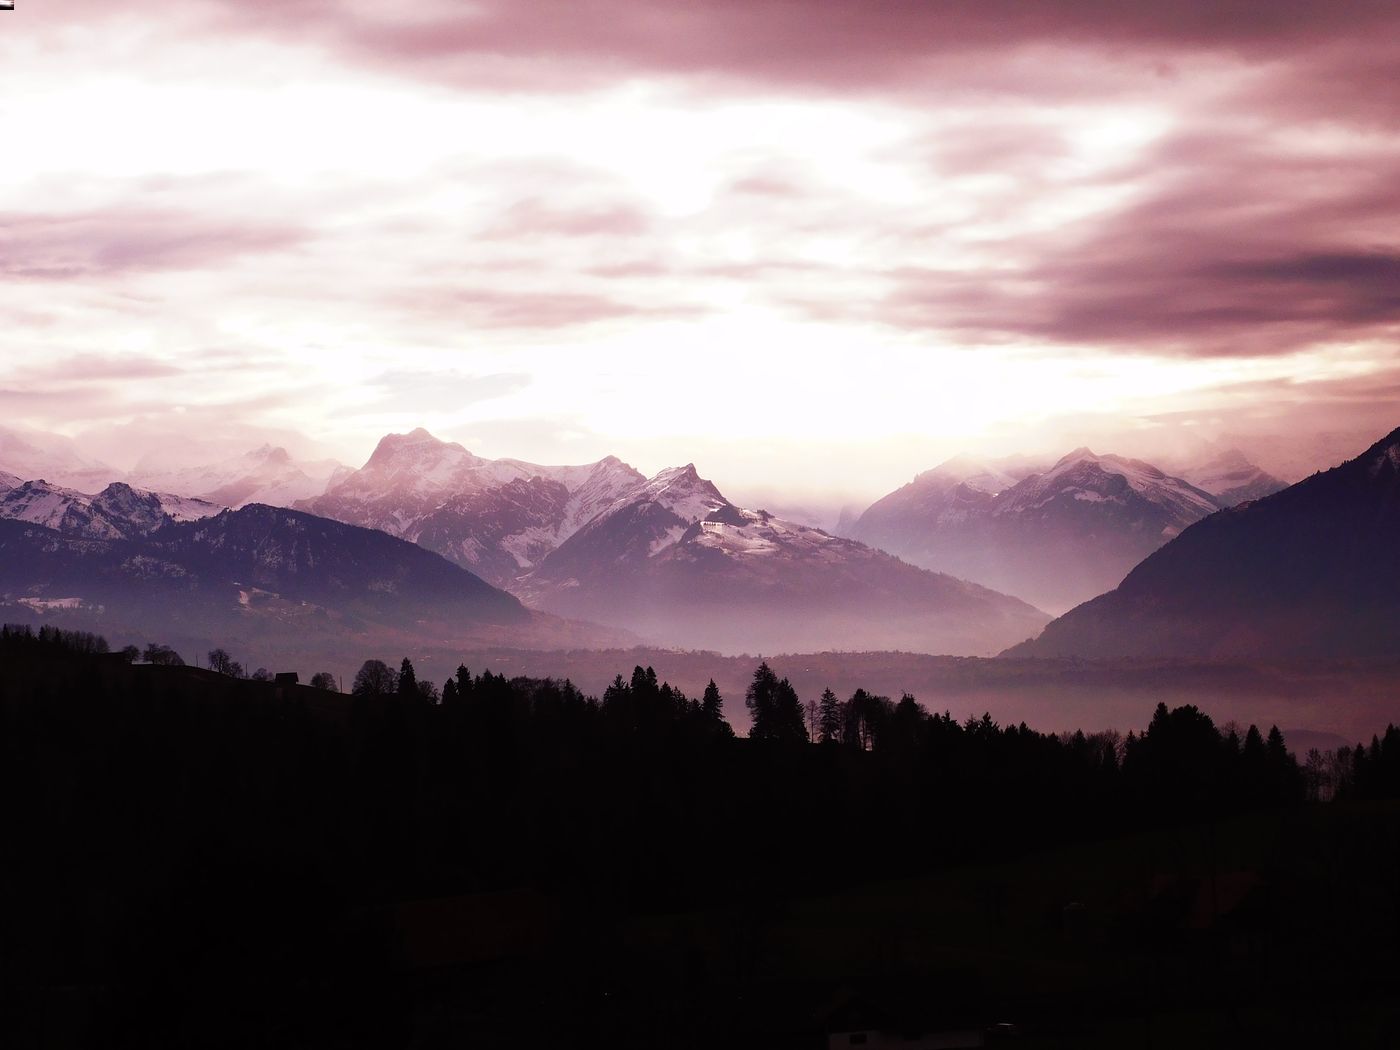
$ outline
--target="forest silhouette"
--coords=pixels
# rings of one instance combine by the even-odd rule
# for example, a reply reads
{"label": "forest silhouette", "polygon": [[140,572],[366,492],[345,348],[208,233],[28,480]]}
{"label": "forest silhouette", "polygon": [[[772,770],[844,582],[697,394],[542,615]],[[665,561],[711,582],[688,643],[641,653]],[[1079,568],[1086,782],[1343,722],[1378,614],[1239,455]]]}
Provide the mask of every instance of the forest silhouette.
{"label": "forest silhouette", "polygon": [[[501,900],[526,912],[514,928],[548,927],[545,969],[470,969],[497,988],[473,1023],[499,1023],[503,1003],[550,1002],[583,1026],[601,989],[631,965],[615,933],[620,917],[706,912],[778,916],[793,899],[973,865],[1018,863],[1042,850],[1316,807],[1322,793],[1342,802],[1400,796],[1400,734],[1393,726],[1369,745],[1347,750],[1326,786],[1288,753],[1278,729],[1223,730],[1194,706],[1159,706],[1142,732],[1058,734],[929,712],[912,697],[825,694],[805,709],[791,684],[760,663],[745,697],[688,697],[640,666],[593,699],[568,683],[460,669],[440,687],[418,679],[410,662],[366,661],[347,695],[319,674],[316,688],[248,678],[224,651],[209,653],[214,670],[184,665],[159,645],[113,653],[97,635],[7,626],[0,633],[4,789],[13,816],[3,877],[5,981],[12,987],[95,989],[86,1016],[116,1044],[139,1036],[148,1045],[181,1045],[198,1017],[223,1019],[204,1045],[249,1045],[276,1027],[287,1045],[399,1045],[421,990],[404,902]],[[678,999],[697,1012],[719,978],[697,956]],[[753,717],[748,738],[735,736],[723,710],[741,702]],[[746,949],[733,943],[720,955],[738,961]]]}

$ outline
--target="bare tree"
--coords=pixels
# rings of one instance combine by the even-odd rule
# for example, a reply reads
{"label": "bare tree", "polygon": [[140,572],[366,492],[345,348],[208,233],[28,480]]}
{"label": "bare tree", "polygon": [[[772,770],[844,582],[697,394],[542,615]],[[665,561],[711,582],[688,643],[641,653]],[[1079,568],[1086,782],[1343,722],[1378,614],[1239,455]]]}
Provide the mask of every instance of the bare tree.
{"label": "bare tree", "polygon": [[236,663],[228,652],[221,648],[214,648],[207,653],[207,662],[209,669],[221,674],[232,675]]}
{"label": "bare tree", "polygon": [[357,696],[372,695],[386,696],[395,693],[398,688],[398,675],[381,660],[366,660],[356,675],[352,687],[352,693]]}
{"label": "bare tree", "polygon": [[157,643],[149,643],[143,653],[145,661],[152,664],[164,666],[184,666],[184,661],[171,647]]}

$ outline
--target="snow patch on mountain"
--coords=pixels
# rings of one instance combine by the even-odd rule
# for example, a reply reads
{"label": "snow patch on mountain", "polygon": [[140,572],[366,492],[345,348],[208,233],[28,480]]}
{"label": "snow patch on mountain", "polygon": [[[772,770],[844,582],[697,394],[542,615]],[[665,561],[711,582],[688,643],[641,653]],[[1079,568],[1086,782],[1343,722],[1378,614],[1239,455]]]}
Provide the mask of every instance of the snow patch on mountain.
{"label": "snow patch on mountain", "polygon": [[125,483],[115,482],[97,494],[92,495],[39,480],[24,482],[0,495],[0,517],[42,526],[67,535],[93,539],[127,539],[147,535],[169,522],[198,520],[217,513],[224,508],[212,503],[184,497],[135,489]]}
{"label": "snow patch on mountain", "polygon": [[[641,488],[622,497],[605,512],[605,516],[623,508],[643,504],[649,504],[662,508],[676,518],[682,525],[681,532],[676,534],[677,540],[686,527],[720,510],[732,506],[710,481],[700,478],[693,463],[685,466],[665,469],[648,481]],[[660,543],[653,546],[653,553],[662,549],[670,543]]]}
{"label": "snow patch on mountain", "polygon": [[514,459],[493,460],[475,455],[458,443],[442,441],[420,427],[406,434],[386,434],[362,468],[333,481],[321,496],[299,502],[298,507],[341,521],[382,530],[427,547],[500,586],[508,586],[624,494],[646,481],[640,473],[611,455],[591,465],[544,466]]}
{"label": "snow patch on mountain", "polygon": [[641,631],[667,643],[750,651],[783,646],[852,647],[888,646],[964,652],[980,652],[991,638],[1015,634],[1048,617],[1022,602],[965,581],[919,569],[865,544],[759,510],[736,507],[689,464],[664,470],[619,499],[574,534],[519,582],[519,594],[543,608]]}
{"label": "snow patch on mountain", "polygon": [[1181,527],[1213,512],[1220,507],[1210,494],[1145,462],[1109,454],[1097,455],[1087,448],[1080,448],[1066,455],[1044,474],[1036,475],[1017,485],[994,509],[996,515],[1020,514],[1043,508],[1058,498],[1067,497],[1081,501],[1126,503],[1132,493],[1167,509],[1181,519]]}

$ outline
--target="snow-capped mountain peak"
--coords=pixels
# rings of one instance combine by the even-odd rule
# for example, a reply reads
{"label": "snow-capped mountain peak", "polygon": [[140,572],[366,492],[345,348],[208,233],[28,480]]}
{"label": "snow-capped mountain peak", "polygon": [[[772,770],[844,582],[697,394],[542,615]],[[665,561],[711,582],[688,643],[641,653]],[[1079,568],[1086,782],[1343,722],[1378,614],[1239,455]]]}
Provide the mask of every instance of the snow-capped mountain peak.
{"label": "snow-capped mountain peak", "polygon": [[622,497],[619,504],[648,502],[662,507],[687,524],[695,522],[720,509],[732,505],[709,480],[701,478],[693,463],[662,470],[639,489]]}
{"label": "snow-capped mountain peak", "polygon": [[1210,494],[1146,462],[1110,454],[1100,455],[1087,448],[1079,448],[1063,457],[1047,472],[1027,479],[1006,494],[995,510],[996,514],[1015,514],[1038,510],[1057,500],[1066,498],[1086,502],[1127,502],[1134,496],[1160,506],[1182,521],[1168,525],[1177,529],[1220,508]]}
{"label": "snow-capped mountain peak", "polygon": [[116,481],[94,496],[51,484],[43,480],[26,481],[0,495],[0,517],[43,526],[68,535],[92,539],[129,539],[146,535],[171,522],[198,520],[219,513],[223,507],[206,501],[136,489]]}
{"label": "snow-capped mountain peak", "polygon": [[965,454],[961,454],[916,477],[915,482],[937,478],[966,485],[972,489],[994,495],[1013,486],[1018,479],[996,465]]}
{"label": "snow-capped mountain peak", "polygon": [[1036,473],[1026,456],[991,462],[995,470],[978,473],[979,461],[959,456],[873,503],[859,518],[849,535],[930,569],[946,572],[1024,597],[1044,608],[1063,609],[1114,586],[1133,565],[1191,524],[1221,508],[1211,494],[1146,462],[1078,447]]}
{"label": "snow-capped mountain peak", "polygon": [[463,475],[485,462],[457,443],[442,441],[421,427],[406,434],[390,434],[383,437],[362,469],[362,473],[376,476],[379,481],[392,483],[410,477],[418,488],[447,488],[462,480]]}
{"label": "snow-capped mountain peak", "polygon": [[1231,448],[1204,462],[1184,468],[1179,472],[1181,477],[1215,497],[1217,502],[1224,507],[1233,506],[1246,501],[1261,498],[1286,487],[1284,482],[1266,472],[1249,460],[1241,450]]}
{"label": "snow-capped mountain peak", "polygon": [[550,564],[555,568],[571,560],[570,550],[606,550],[611,561],[634,561],[648,558],[678,542],[692,526],[704,519],[737,510],[710,481],[701,477],[693,464],[663,469],[653,477],[631,487],[581,525],[559,548]]}
{"label": "snow-capped mountain peak", "polygon": [[622,497],[571,536],[520,582],[519,593],[546,609],[624,625],[668,640],[723,647],[802,645],[868,645],[876,636],[908,646],[976,646],[984,642],[947,641],[950,622],[969,635],[1013,633],[1044,615],[1023,603],[958,580],[928,573],[859,542],[732,503],[690,464],[664,470]]}
{"label": "snow-capped mountain peak", "polygon": [[1050,625],[1039,639],[1015,648],[1016,655],[1289,662],[1313,659],[1395,658],[1400,652],[1400,639],[1393,627],[1400,615],[1400,547],[1393,541],[1400,507],[1400,430],[1396,430],[1356,457],[1276,493],[1237,505],[1196,523],[1134,567],[1115,589],[1080,605]]}
{"label": "snow-capped mountain peak", "polygon": [[500,586],[508,586],[586,523],[647,479],[613,455],[588,465],[544,466],[507,458],[493,460],[475,455],[458,443],[440,440],[422,427],[408,433],[385,435],[362,468],[334,479],[321,496],[300,502],[298,507],[344,522],[382,530],[429,548]]}

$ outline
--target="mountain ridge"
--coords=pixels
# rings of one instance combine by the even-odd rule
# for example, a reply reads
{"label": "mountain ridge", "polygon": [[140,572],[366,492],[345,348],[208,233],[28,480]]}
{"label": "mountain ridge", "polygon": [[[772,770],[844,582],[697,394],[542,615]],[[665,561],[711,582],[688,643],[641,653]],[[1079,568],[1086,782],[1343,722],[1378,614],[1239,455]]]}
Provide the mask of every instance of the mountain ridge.
{"label": "mountain ridge", "polygon": [[1055,620],[1039,637],[1008,650],[1009,656],[1252,658],[1388,657],[1400,654],[1400,633],[1393,628],[1400,614],[1400,546],[1393,541],[1400,529],[1400,429],[1395,430],[1353,459],[1261,499],[1246,502],[1201,520],[1132,570],[1117,588],[1081,605]]}
{"label": "mountain ridge", "polygon": [[298,508],[350,523],[376,528],[420,544],[499,586],[509,586],[612,501],[646,479],[637,471],[612,455],[586,465],[545,466],[514,459],[489,460],[475,455],[457,443],[439,440],[422,427],[405,434],[390,434],[381,439],[364,466],[330,485],[323,495],[296,503]]}
{"label": "mountain ridge", "polygon": [[53,528],[60,533],[92,539],[131,539],[148,534],[172,521],[186,521],[217,514],[223,507],[206,501],[137,489],[123,482],[113,482],[97,494],[87,494],[39,479],[19,483],[0,493],[0,517]]}
{"label": "mountain ridge", "polygon": [[849,535],[931,570],[942,571],[1023,598],[1040,607],[1062,611],[1117,584],[1138,561],[1188,525],[1220,508],[1213,496],[1147,462],[1080,447],[1042,470],[1025,472],[983,467],[979,461],[958,457],[916,476],[911,482],[871,504],[848,530]]}
{"label": "mountain ridge", "polygon": [[570,537],[521,580],[518,592],[534,605],[560,614],[596,620],[687,645],[732,650],[755,644],[763,649],[875,646],[933,651],[985,651],[990,638],[1020,635],[1047,617],[1024,602],[954,577],[927,572],[857,541],[783,519],[764,511],[739,508],[689,464],[665,470],[617,501]]}

